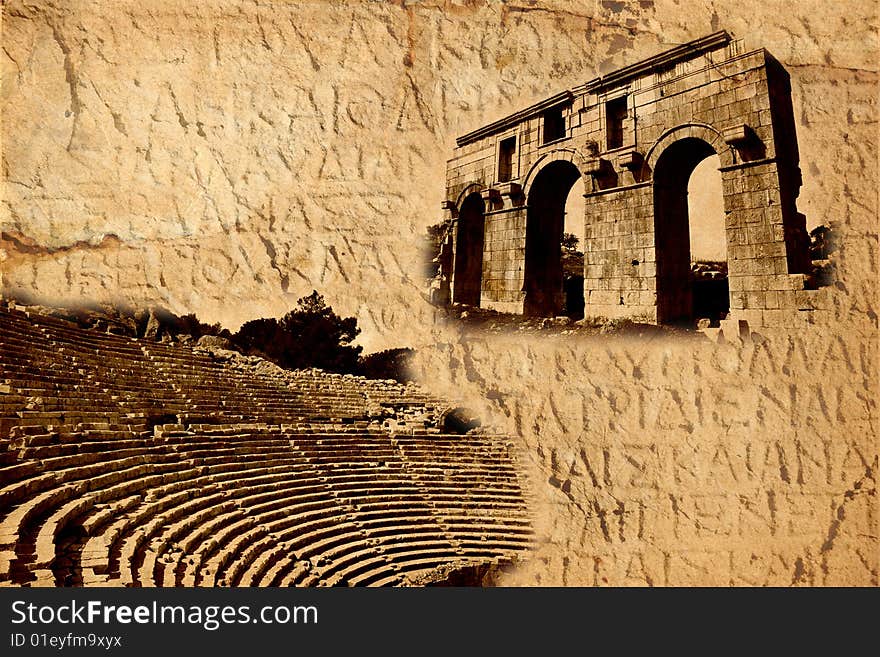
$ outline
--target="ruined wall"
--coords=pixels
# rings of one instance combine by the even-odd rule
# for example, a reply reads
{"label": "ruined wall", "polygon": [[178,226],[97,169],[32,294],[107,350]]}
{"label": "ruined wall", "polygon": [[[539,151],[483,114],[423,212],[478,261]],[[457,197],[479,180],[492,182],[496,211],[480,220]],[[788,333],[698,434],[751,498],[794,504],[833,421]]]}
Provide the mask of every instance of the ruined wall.
{"label": "ruined wall", "polygon": [[[492,3],[39,2],[11,1],[2,7],[2,114],[3,171],[0,260],[3,290],[58,299],[95,298],[156,302],[232,326],[254,316],[279,313],[317,287],[340,313],[357,315],[367,349],[406,344],[422,347],[420,369],[433,391],[465,396],[518,436],[529,455],[541,541],[535,557],[503,580],[509,584],[669,583],[818,583],[877,584],[876,445],[877,198],[876,25],[873,3],[687,1]],[[467,339],[437,324],[422,296],[419,235],[440,218],[445,160],[458,135],[588,79],[721,28],[773,53],[790,73],[804,184],[797,206],[810,224],[839,223],[839,282],[833,291],[830,323],[736,345],[555,341],[521,337]]]}
{"label": "ruined wall", "polygon": [[[824,310],[827,295],[805,291],[809,244],[804,217],[795,210],[801,177],[788,74],[763,48],[744,53],[743,43],[720,32],[633,66],[590,81],[459,138],[447,167],[446,202],[452,223],[465,195],[475,190],[497,201],[487,217],[487,241],[484,262],[483,307],[522,313],[537,309],[528,297],[558,295],[563,283],[555,276],[543,281],[529,271],[535,252],[556,251],[553,212],[543,199],[541,179],[556,178],[552,169],[563,159],[585,183],[583,229],[585,316],[597,318],[621,318],[667,324],[691,316],[690,270],[687,187],[690,174],[702,159],[717,154],[721,165],[732,320],[746,320],[753,326],[799,326],[798,311]],[[501,182],[502,140],[516,142],[512,166],[504,168],[510,183]],[[570,186],[560,184],[552,196],[560,203],[566,199]],[[562,302],[545,304],[542,315],[558,315]],[[471,303],[452,294],[452,302]],[[456,241],[455,249],[471,248]],[[615,112],[620,122],[607,118]]]}

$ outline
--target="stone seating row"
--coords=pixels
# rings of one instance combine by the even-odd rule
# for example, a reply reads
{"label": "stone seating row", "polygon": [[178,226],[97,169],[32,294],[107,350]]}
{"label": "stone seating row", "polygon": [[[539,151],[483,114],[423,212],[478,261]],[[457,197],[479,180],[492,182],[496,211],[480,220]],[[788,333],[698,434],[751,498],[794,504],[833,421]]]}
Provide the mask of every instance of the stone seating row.
{"label": "stone seating row", "polygon": [[[439,565],[452,559],[509,557],[529,546],[531,531],[514,470],[502,479],[487,466],[485,478],[469,474],[475,495],[466,487],[446,487],[413,475],[402,450],[381,434],[319,434],[313,440],[272,427],[256,432],[180,435],[158,432],[136,439],[120,438],[99,443],[113,448],[103,451],[77,451],[81,444],[31,446],[13,478],[0,489],[0,508],[12,509],[0,520],[0,580],[16,584],[58,581],[136,586],[173,585],[207,586],[282,583],[373,583],[427,569],[432,557]],[[455,461],[434,465],[449,474],[458,467]],[[54,447],[66,447],[64,455],[46,451]]]}
{"label": "stone seating row", "polygon": [[[445,435],[433,425],[440,403],[414,386],[310,370],[289,372],[184,346],[155,343],[80,329],[61,319],[0,307],[0,585],[251,586],[402,585],[443,564],[515,559],[533,540],[523,485],[514,466],[511,445],[492,435]],[[398,419],[386,426],[388,414]]]}
{"label": "stone seating row", "polygon": [[[369,415],[371,406],[422,406],[426,409],[436,402],[413,387],[390,382],[376,382],[348,375],[333,375],[317,371],[267,373],[224,361],[186,346],[155,343],[85,330],[58,318],[0,308],[0,371],[0,378],[18,391],[26,391],[29,397],[51,398],[51,402],[31,401],[32,410],[79,410],[89,403],[99,403],[104,407],[131,405],[139,397],[149,397],[152,403],[140,405],[143,409],[159,415],[169,405],[174,412],[182,403],[195,415],[221,407],[225,414],[252,417],[248,410],[274,414],[279,420],[290,421],[307,417],[362,418]],[[8,417],[15,412],[4,403],[0,417]],[[57,393],[71,390],[75,385],[79,394],[75,396]]]}

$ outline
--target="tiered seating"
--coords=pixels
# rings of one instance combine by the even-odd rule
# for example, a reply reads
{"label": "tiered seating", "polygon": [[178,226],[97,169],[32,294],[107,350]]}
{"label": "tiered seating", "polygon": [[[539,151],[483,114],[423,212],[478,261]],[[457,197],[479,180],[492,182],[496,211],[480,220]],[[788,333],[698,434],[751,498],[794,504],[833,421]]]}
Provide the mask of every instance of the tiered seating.
{"label": "tiered seating", "polygon": [[502,438],[486,435],[443,435],[431,422],[440,417],[438,402],[416,387],[316,371],[287,372],[250,359],[83,330],[61,319],[0,307],[0,585],[175,586],[404,585],[442,565],[511,560],[528,548],[531,538],[526,501],[510,448]]}

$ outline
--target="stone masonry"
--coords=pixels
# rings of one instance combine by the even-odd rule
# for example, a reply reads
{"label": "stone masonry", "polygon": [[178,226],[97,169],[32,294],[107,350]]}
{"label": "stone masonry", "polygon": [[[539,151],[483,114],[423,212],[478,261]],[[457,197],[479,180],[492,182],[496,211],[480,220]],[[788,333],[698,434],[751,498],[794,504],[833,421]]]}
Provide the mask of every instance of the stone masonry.
{"label": "stone masonry", "polygon": [[568,90],[458,138],[453,157],[447,163],[445,218],[451,225],[447,246],[454,254],[444,274],[451,300],[510,313],[550,316],[560,314],[564,300],[559,246],[567,194],[580,176],[585,188],[584,291],[586,317],[624,318],[653,323],[671,323],[692,317],[686,184],[696,165],[714,153],[721,161],[730,297],[730,321],[746,321],[752,326],[794,326],[825,306],[824,290],[806,290],[810,263],[804,216],[795,208],[801,179],[788,72],[764,48],[744,53],[741,43],[722,30]]}

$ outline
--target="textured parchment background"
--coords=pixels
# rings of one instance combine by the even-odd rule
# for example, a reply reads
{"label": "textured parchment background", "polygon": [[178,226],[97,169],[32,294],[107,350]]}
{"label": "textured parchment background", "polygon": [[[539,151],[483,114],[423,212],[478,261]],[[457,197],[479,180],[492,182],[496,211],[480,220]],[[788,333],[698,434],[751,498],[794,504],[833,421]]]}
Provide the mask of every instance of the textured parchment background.
{"label": "textured parchment background", "polygon": [[[12,1],[2,7],[2,193],[0,275],[4,292],[37,295],[45,300],[110,299],[157,303],[233,327],[252,317],[282,313],[315,287],[342,313],[357,315],[367,351],[401,344],[421,347],[419,369],[432,389],[466,399],[517,437],[532,477],[540,544],[534,556],[501,580],[511,584],[878,584],[877,458],[877,15],[872,1],[672,0],[557,2],[257,2],[160,0]],[[439,220],[445,167],[455,136],[554,92],[718,29],[728,29],[749,48],[766,47],[790,71],[804,179],[799,205],[810,226],[838,221],[842,245],[834,312],[825,322],[742,344],[466,337],[437,323],[421,292],[419,240],[426,226]]]}

